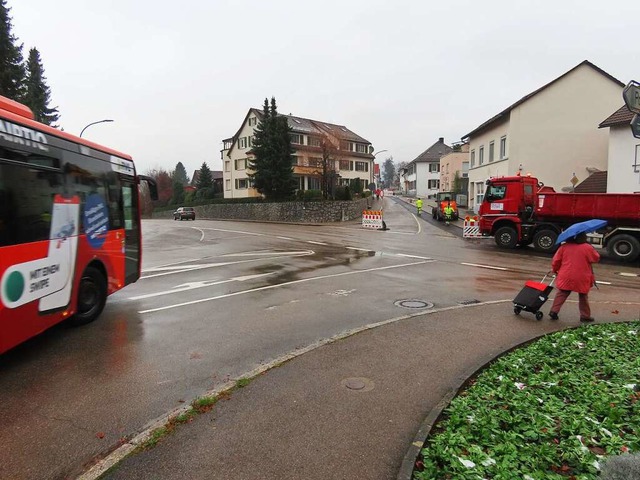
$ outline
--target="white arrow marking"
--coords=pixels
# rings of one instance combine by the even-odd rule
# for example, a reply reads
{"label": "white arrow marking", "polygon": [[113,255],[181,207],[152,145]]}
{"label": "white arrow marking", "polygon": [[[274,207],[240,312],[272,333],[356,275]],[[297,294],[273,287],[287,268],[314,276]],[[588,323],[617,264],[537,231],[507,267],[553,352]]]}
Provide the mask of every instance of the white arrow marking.
{"label": "white arrow marking", "polygon": [[251,275],[236,277],[230,279],[218,281],[206,281],[190,282],[179,285],[170,290],[164,291],[132,297],[128,300],[139,300],[159,296],[181,292],[189,290],[222,284],[236,281],[241,282],[257,278],[274,274],[276,272],[270,272],[268,273]]}
{"label": "white arrow marking", "polygon": [[489,269],[505,271],[509,269],[506,269],[508,268],[485,265],[470,263],[461,262],[461,265],[471,266],[476,267]]}

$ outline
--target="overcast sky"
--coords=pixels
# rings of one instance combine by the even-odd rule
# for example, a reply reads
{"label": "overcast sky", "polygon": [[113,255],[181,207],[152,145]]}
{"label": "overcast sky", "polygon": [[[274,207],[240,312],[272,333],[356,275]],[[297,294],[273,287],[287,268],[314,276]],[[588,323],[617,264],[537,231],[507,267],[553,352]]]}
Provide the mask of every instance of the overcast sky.
{"label": "overcast sky", "polygon": [[390,154],[396,162],[412,160],[442,136],[449,145],[504,108],[587,59],[626,84],[632,78],[640,80],[640,3],[636,0],[471,1],[329,0],[310,2],[302,0],[184,0],[172,2],[164,0],[7,0],[13,21],[13,32],[24,45],[24,57],[32,46],[40,50],[54,106],[58,106],[64,131],[78,134],[87,123],[110,117],[116,121],[89,127],[83,137],[132,155],[141,173],[158,166],[170,170],[181,160],[190,176],[205,160],[211,169],[222,170],[220,151],[223,139],[233,136],[250,107],[261,107],[265,97],[275,96],[280,112],[346,126],[385,152],[376,158],[381,163]]}

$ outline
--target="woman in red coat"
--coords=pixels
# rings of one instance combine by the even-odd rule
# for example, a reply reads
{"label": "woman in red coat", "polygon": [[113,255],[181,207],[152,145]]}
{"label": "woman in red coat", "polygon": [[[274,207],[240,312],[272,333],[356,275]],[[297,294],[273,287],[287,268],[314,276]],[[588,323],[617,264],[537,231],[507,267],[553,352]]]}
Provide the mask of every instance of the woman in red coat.
{"label": "woman in red coat", "polygon": [[553,320],[557,320],[560,309],[572,291],[579,293],[579,303],[580,321],[587,322],[593,321],[588,300],[588,292],[595,283],[595,278],[591,264],[599,262],[600,255],[590,244],[586,243],[587,237],[585,232],[569,240],[561,246],[555,254],[552,261],[552,271],[557,274],[556,285],[558,290],[551,308],[549,315]]}

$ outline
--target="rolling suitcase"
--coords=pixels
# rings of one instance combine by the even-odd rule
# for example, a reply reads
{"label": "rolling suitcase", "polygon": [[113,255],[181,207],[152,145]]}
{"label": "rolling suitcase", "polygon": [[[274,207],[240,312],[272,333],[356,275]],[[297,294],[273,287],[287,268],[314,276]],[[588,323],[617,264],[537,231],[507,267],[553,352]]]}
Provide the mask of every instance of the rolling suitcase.
{"label": "rolling suitcase", "polygon": [[549,295],[553,289],[553,283],[555,280],[555,276],[552,277],[550,283],[546,284],[545,282],[547,278],[552,272],[548,272],[540,282],[530,281],[526,281],[524,287],[513,300],[515,314],[519,315],[521,311],[532,312],[537,320],[541,320],[545,314],[539,310],[548,299]]}

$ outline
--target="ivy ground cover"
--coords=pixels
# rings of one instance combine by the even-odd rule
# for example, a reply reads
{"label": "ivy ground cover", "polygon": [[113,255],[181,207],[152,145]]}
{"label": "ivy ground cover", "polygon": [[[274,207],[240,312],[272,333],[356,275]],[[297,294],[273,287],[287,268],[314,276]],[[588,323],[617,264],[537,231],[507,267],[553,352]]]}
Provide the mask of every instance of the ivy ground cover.
{"label": "ivy ground cover", "polygon": [[514,480],[571,479],[580,480],[595,479],[605,456],[640,451],[640,321],[628,323],[590,325],[548,335],[497,360],[479,374],[448,406],[428,438],[414,469],[414,478],[419,480],[448,479],[495,479]]}

